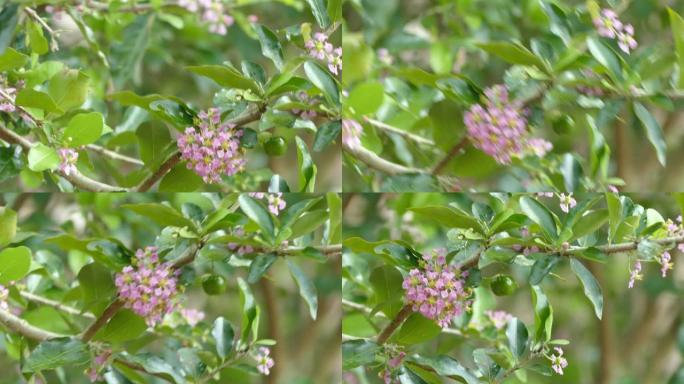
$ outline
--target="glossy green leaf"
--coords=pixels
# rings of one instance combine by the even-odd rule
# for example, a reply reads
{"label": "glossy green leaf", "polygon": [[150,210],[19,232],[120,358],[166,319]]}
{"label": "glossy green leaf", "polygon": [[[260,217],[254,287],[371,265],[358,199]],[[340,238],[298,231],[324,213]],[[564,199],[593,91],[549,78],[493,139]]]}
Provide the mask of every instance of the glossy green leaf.
{"label": "glossy green leaf", "polygon": [[633,105],[635,113],[643,125],[646,130],[646,133],[649,140],[654,147],[656,151],[659,162],[664,166],[666,165],[666,144],[662,128],[653,115],[641,104],[635,101]]}
{"label": "glossy green leaf", "polygon": [[223,359],[230,355],[233,348],[233,343],[235,335],[232,325],[227,320],[222,317],[218,317],[214,322],[211,332],[215,342],[217,354]]}
{"label": "glossy green leaf", "polygon": [[111,271],[103,265],[98,263],[91,263],[82,267],[77,276],[81,292],[83,299],[84,309],[97,314],[101,313],[111,301],[116,292],[116,288],[114,282]]}
{"label": "glossy green leaf", "polygon": [[65,69],[54,76],[50,81],[48,89],[48,93],[59,107],[62,110],[67,111],[73,108],[80,107],[86,100],[88,92],[89,77],[84,73],[77,70],[69,69]]}
{"label": "glossy green leaf", "polygon": [[457,361],[450,357],[449,356],[441,355],[434,357],[423,356],[417,354],[407,357],[408,360],[424,366],[427,366],[433,369],[439,375],[444,377],[457,378],[458,380],[467,384],[479,384],[480,382],[475,375]]}
{"label": "glossy green leaf", "polygon": [[196,227],[191,220],[185,217],[177,210],[167,205],[159,203],[141,203],[137,204],[125,204],[120,207],[127,209],[153,220],[153,221],[162,226],[167,226],[186,227],[192,230]]}
{"label": "glossy green leaf", "polygon": [[297,148],[298,170],[299,187],[301,192],[314,192],[317,172],[317,168],[312,159],[305,142],[298,136],[295,139]]}
{"label": "glossy green leaf", "polygon": [[458,212],[452,208],[444,206],[427,206],[423,207],[410,208],[411,211],[424,218],[434,220],[443,225],[449,228],[459,228],[468,229],[470,228],[480,233],[485,232],[481,224],[475,219]]}
{"label": "glossy green leaf", "polygon": [[0,54],[0,72],[4,72],[23,67],[28,60],[28,56],[10,47],[8,47],[4,53]]}
{"label": "glossy green leaf", "polygon": [[245,194],[243,194],[237,199],[243,212],[253,221],[257,224],[266,238],[273,241],[275,237],[275,228],[271,216],[263,206],[253,198]]}
{"label": "glossy green leaf", "polygon": [[519,201],[522,212],[527,215],[529,219],[539,225],[543,233],[550,239],[555,240],[558,236],[556,222],[553,213],[545,206],[534,198],[526,196],[522,196]]}
{"label": "glossy green leaf", "polygon": [[374,363],[376,354],[380,352],[380,348],[374,341],[362,339],[360,340],[354,340],[344,341],[342,344],[342,354],[343,358],[342,365],[345,370]]}
{"label": "glossy green leaf", "polygon": [[71,118],[63,134],[63,142],[68,147],[74,148],[93,143],[99,139],[102,134],[104,126],[104,117],[98,112],[78,114]]}
{"label": "glossy green leaf", "polygon": [[541,70],[546,72],[547,70],[546,64],[538,57],[531,52],[526,48],[520,45],[506,42],[490,42],[486,43],[481,43],[475,44],[480,48],[503,59],[508,62],[514,64],[530,66],[535,66]]}
{"label": "glossy green leaf", "polygon": [[376,304],[385,304],[379,308],[390,318],[397,314],[403,305],[402,295],[403,291],[402,285],[403,278],[400,272],[395,268],[388,265],[383,265],[372,270],[369,279],[372,288],[375,295],[375,300]]}
{"label": "glossy green leaf", "polygon": [[247,279],[248,283],[253,284],[260,280],[263,275],[264,275],[277,259],[277,255],[270,253],[265,254],[259,254],[250,264],[248,275]]}
{"label": "glossy green leaf", "polygon": [[254,24],[253,26],[259,38],[263,55],[272,60],[278,70],[283,70],[284,62],[282,47],[277,35],[267,27],[259,24]]}
{"label": "glossy green leaf", "polygon": [[28,157],[28,167],[33,171],[39,172],[47,170],[54,170],[59,166],[60,158],[55,150],[41,143],[38,143],[29,150]]}
{"label": "glossy green leaf", "polygon": [[623,77],[622,74],[622,69],[618,58],[614,51],[598,39],[594,37],[589,37],[587,40],[587,46],[590,52],[595,59],[608,70],[611,77],[616,81],[621,81]]}
{"label": "glossy green leaf", "polygon": [[26,88],[18,92],[15,101],[16,104],[23,107],[40,109],[48,113],[55,113],[62,112],[60,108],[50,95],[44,92],[34,90],[29,88]]}
{"label": "glossy green leaf", "polygon": [[570,263],[572,270],[581,282],[583,286],[585,295],[593,305],[595,313],[598,319],[602,318],[604,302],[601,288],[598,282],[590,271],[578,260],[574,258],[570,258]]}
{"label": "glossy green leaf", "polygon": [[679,71],[678,88],[684,89],[684,19],[672,9],[668,8],[672,33],[675,44],[675,49],[678,59]]}
{"label": "glossy green leaf", "polygon": [[318,300],[316,287],[306,274],[288,257],[287,262],[291,275],[299,287],[300,296],[305,300],[309,307],[310,315],[313,320],[316,320],[318,309]]}
{"label": "glossy green leaf", "polygon": [[32,52],[39,55],[42,55],[48,52],[49,46],[48,42],[43,33],[41,25],[33,21],[29,21],[26,27],[29,43]]}
{"label": "glossy green leaf", "polygon": [[14,238],[16,234],[17,226],[17,215],[15,211],[8,207],[0,207],[0,248],[10,243]]}
{"label": "glossy green leaf", "polygon": [[532,267],[529,278],[529,283],[532,285],[536,285],[540,284],[543,280],[560,261],[561,257],[554,255],[543,255],[536,260]]}
{"label": "glossy green leaf", "polygon": [[337,82],[329,72],[318,64],[312,61],[308,61],[304,63],[304,70],[307,77],[318,89],[322,91],[326,99],[330,102],[339,107],[340,105],[340,91]]}
{"label": "glossy green leaf", "polygon": [[573,238],[579,238],[597,232],[609,219],[608,210],[602,209],[593,211],[587,212],[576,221],[572,228]]}
{"label": "glossy green leaf", "polygon": [[28,273],[31,265],[31,250],[21,245],[20,247],[6,248],[0,251],[0,284],[4,285],[10,282],[23,279]]}
{"label": "glossy green leaf", "polygon": [[[0,55],[4,53],[11,43],[14,36],[16,27],[19,17],[19,4],[11,3],[6,3],[0,10]],[[4,69],[0,69],[0,71],[4,71]]]}
{"label": "glossy green leaf", "polygon": [[553,321],[553,312],[552,308],[548,302],[547,298],[540,286],[533,285],[531,291],[535,317],[535,325],[534,340],[537,342],[545,342],[550,340],[552,331]]}
{"label": "glossy green leaf", "polygon": [[218,65],[206,65],[202,66],[194,66],[186,67],[189,71],[208,78],[214,81],[218,84],[224,87],[229,88],[248,89],[258,93],[259,89],[257,83],[253,80],[248,78],[235,69],[230,67]]}
{"label": "glossy green leaf", "polygon": [[412,313],[406,320],[396,334],[396,336],[392,337],[392,341],[400,344],[411,345],[421,343],[433,339],[441,333],[441,329],[434,320],[429,319],[418,313]]}
{"label": "glossy green leaf", "polygon": [[514,318],[508,321],[506,331],[506,335],[508,342],[508,346],[510,350],[516,358],[520,358],[523,356],[527,349],[528,331],[524,323],[517,318]]}
{"label": "glossy green leaf", "polygon": [[90,360],[90,356],[86,344],[77,339],[65,338],[61,338],[41,342],[24,361],[22,368],[22,372],[38,372],[58,368],[63,366],[78,367],[86,365]]}
{"label": "glossy green leaf", "polygon": [[307,0],[313,14],[317,22],[322,29],[327,29],[330,25],[331,22],[326,5],[326,0]]}
{"label": "glossy green leaf", "polygon": [[116,313],[113,317],[96,337],[96,339],[112,343],[120,343],[137,338],[147,330],[147,326],[145,319],[128,309],[124,309]]}

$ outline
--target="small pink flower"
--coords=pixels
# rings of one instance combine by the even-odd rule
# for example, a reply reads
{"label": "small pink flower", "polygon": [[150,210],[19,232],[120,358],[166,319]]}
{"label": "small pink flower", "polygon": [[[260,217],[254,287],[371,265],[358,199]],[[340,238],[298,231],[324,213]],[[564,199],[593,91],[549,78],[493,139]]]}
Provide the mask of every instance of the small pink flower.
{"label": "small pink flower", "polygon": [[77,161],[79,156],[77,151],[73,149],[67,148],[62,148],[58,150],[58,154],[60,158],[60,163],[59,168],[60,172],[67,176],[68,176],[78,173],[76,166]]}
{"label": "small pink flower", "polygon": [[202,311],[196,309],[184,308],[180,312],[183,317],[188,324],[193,327],[201,321],[205,319],[206,314]]}
{"label": "small pink flower", "polygon": [[630,270],[630,279],[628,284],[628,288],[633,288],[636,280],[640,280],[644,277],[641,274],[642,267],[641,263],[638,259],[635,264],[633,269]]}
{"label": "small pink flower", "polygon": [[559,196],[560,203],[560,207],[563,212],[568,213],[570,209],[575,207],[577,204],[576,200],[574,198],[571,193],[567,194],[561,193]]}
{"label": "small pink flower", "polygon": [[265,347],[259,347],[256,357],[257,363],[257,367],[258,371],[264,375],[270,375],[270,370],[274,365],[274,360],[270,356],[270,350]]}
{"label": "small pink flower", "polygon": [[563,352],[562,348],[558,347],[554,347],[556,354],[552,355],[549,359],[551,360],[552,364],[552,368],[558,375],[563,375],[563,369],[567,367],[568,364],[566,359],[563,356]]}
{"label": "small pink flower", "polygon": [[342,124],[342,141],[345,146],[351,148],[357,148],[361,147],[361,141],[360,139],[363,132],[363,128],[356,120],[348,119],[343,119]]}

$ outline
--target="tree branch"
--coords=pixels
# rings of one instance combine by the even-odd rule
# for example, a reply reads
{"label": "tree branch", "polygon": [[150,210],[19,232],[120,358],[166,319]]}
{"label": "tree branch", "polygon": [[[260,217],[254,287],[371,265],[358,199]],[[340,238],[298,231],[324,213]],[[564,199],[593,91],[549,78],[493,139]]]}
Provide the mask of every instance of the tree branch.
{"label": "tree branch", "polygon": [[407,167],[391,162],[380,157],[374,153],[362,147],[354,147],[344,144],[343,145],[344,150],[349,153],[357,159],[361,161],[371,168],[375,169],[384,173],[391,175],[422,173],[426,173],[426,171],[421,169]]}
{"label": "tree branch", "polygon": [[406,139],[413,141],[419,144],[422,144],[435,147],[435,143],[431,140],[422,137],[392,126],[385,123],[368,117],[364,117],[365,120],[372,125],[384,131],[396,134],[401,136]]}
{"label": "tree branch", "polygon": [[97,318],[93,314],[88,312],[84,312],[78,309],[50,299],[29,292],[23,291],[19,291],[21,296],[31,301],[52,307],[58,310],[68,314],[85,317],[86,318],[93,319]]}
{"label": "tree branch", "polygon": [[98,145],[90,144],[85,146],[86,148],[103,156],[111,159],[120,161],[139,166],[144,166],[144,164],[141,160],[126,156]]}
{"label": "tree branch", "polygon": [[464,138],[452,147],[447,154],[433,169],[432,174],[436,176],[448,165],[450,161],[462,151],[467,144],[468,140]]}
{"label": "tree branch", "polygon": [[2,324],[10,330],[30,339],[42,341],[56,338],[69,337],[69,335],[66,335],[50,332],[34,326],[27,322],[27,321],[16,316],[7,311],[0,309],[0,324]]}
{"label": "tree branch", "polygon": [[377,338],[376,342],[380,345],[384,344],[398,327],[413,313],[413,309],[411,305],[405,305],[392,320],[383,330]]}

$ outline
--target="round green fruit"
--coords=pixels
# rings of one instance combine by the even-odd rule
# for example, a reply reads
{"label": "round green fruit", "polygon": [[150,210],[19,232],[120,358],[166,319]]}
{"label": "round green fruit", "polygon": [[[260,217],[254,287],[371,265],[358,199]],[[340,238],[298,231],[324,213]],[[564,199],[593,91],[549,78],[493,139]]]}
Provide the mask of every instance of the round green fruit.
{"label": "round green fruit", "polygon": [[287,150],[287,144],[284,138],[280,136],[272,137],[265,142],[264,145],[265,152],[270,156],[281,156],[285,154]]}
{"label": "round green fruit", "polygon": [[490,286],[493,293],[498,296],[505,296],[514,293],[517,288],[517,284],[510,276],[506,275],[498,275],[492,278]]}
{"label": "round green fruit", "polygon": [[226,281],[222,276],[214,274],[207,274],[202,277],[202,286],[205,293],[209,295],[217,295],[221,294],[225,292],[227,287]]}

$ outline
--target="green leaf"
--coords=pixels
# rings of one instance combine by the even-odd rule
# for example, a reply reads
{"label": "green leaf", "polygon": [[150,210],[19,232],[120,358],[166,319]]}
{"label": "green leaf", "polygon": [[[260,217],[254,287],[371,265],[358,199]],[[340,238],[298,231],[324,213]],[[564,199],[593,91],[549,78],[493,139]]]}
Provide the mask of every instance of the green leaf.
{"label": "green leaf", "polygon": [[584,288],[584,294],[591,302],[594,308],[595,313],[598,319],[602,319],[603,305],[603,299],[601,287],[591,272],[578,260],[574,258],[570,258],[570,263],[572,270],[581,282]]}
{"label": "green leaf", "polygon": [[529,278],[529,283],[532,285],[537,285],[541,283],[546,276],[555,266],[561,259],[561,257],[556,255],[543,255],[536,260],[532,267]]}
{"label": "green leaf", "polygon": [[324,150],[328,145],[340,135],[342,124],[341,126],[341,121],[337,120],[335,121],[327,122],[320,126],[317,131],[314,139],[313,148],[314,152],[320,152]]}
{"label": "green leaf", "polygon": [[317,22],[322,29],[327,29],[330,25],[331,21],[328,13],[328,9],[326,7],[325,0],[307,0],[308,3]]}
{"label": "green leaf", "polygon": [[43,34],[42,27],[37,23],[33,21],[29,21],[26,26],[26,30],[30,46],[33,53],[40,55],[47,53],[49,49],[49,45],[47,40]]}
{"label": "green leaf", "polygon": [[247,194],[243,194],[237,199],[243,212],[253,221],[258,225],[266,239],[270,241],[273,241],[275,237],[275,228],[271,216],[261,204]]}
{"label": "green leaf", "polygon": [[266,254],[259,254],[250,264],[248,275],[247,279],[248,283],[253,284],[260,280],[261,278],[268,270],[278,258],[275,254],[271,253]]}
{"label": "green leaf", "polygon": [[614,238],[618,228],[622,222],[622,204],[619,198],[616,194],[610,193],[605,193],[606,201],[609,213],[609,234],[608,238],[610,243]]}
{"label": "green leaf", "polygon": [[23,372],[37,372],[54,369],[62,366],[79,367],[86,365],[90,360],[90,356],[86,344],[77,339],[65,338],[60,338],[41,342],[31,353],[24,363],[22,369]]}
{"label": "green leaf", "polygon": [[433,339],[441,333],[441,328],[432,320],[425,317],[419,313],[412,313],[402,325],[397,334],[392,338],[394,342],[401,344],[410,345],[421,343]]}
{"label": "green leaf", "polygon": [[298,168],[299,184],[301,192],[314,192],[315,186],[315,181],[317,172],[317,168],[312,159],[305,142],[297,135],[295,138],[297,148]]}
{"label": "green leaf", "polygon": [[225,359],[232,352],[233,342],[235,335],[232,325],[227,320],[222,317],[218,317],[214,322],[211,334],[213,336],[216,346],[217,353],[221,359]]}
{"label": "green leaf", "polygon": [[207,65],[203,66],[190,66],[186,68],[188,70],[199,75],[209,78],[218,84],[224,87],[229,88],[248,89],[258,93],[259,91],[259,87],[255,81],[245,76],[237,70],[231,67],[219,65]]}
{"label": "green leaf", "polygon": [[28,157],[28,167],[33,171],[39,172],[47,170],[54,170],[59,166],[60,158],[55,150],[41,143],[38,143],[29,150]]}
{"label": "green leaf", "polygon": [[0,248],[10,243],[14,238],[16,234],[17,224],[17,216],[16,212],[8,207],[0,207]]}
{"label": "green leaf", "polygon": [[395,268],[389,265],[385,265],[376,268],[371,272],[369,280],[375,294],[375,301],[376,305],[387,303],[389,305],[382,305],[380,308],[390,319],[397,314],[401,308],[403,304],[402,296],[403,292],[402,286],[403,278],[400,272]]}
{"label": "green leaf", "polygon": [[522,196],[519,201],[522,212],[530,218],[534,222],[539,225],[545,235],[550,239],[554,240],[558,238],[556,223],[553,213],[545,206],[533,198],[526,196]]}
{"label": "green leaf", "polygon": [[[242,331],[241,338],[242,342],[246,342],[252,328],[258,328],[259,309],[256,304],[253,294],[248,285],[242,278],[238,277],[238,286],[240,290],[240,295],[242,307]],[[254,332],[253,338],[257,338],[256,332]]]}
{"label": "green leaf", "polygon": [[288,258],[287,262],[291,275],[299,287],[300,296],[307,302],[310,310],[310,315],[314,321],[316,320],[318,309],[318,300],[316,287],[300,268]]}
{"label": "green leaf", "polygon": [[548,302],[547,298],[540,286],[533,285],[531,290],[533,303],[535,314],[535,335],[534,340],[537,342],[545,342],[550,340],[551,336],[553,321],[553,312],[552,308]]}
{"label": "green leaf", "polygon": [[289,238],[294,239],[310,234],[326,222],[329,218],[328,212],[325,210],[313,210],[315,211],[308,212],[304,214],[295,221],[293,223],[291,227],[292,232]]}
{"label": "green leaf", "polygon": [[599,230],[608,220],[608,210],[604,209],[600,209],[594,211],[588,212],[584,215],[580,217],[572,227],[573,239],[581,238],[582,237],[593,233]]}
{"label": "green leaf", "polygon": [[201,177],[191,170],[184,164],[179,164],[168,173],[162,179],[159,184],[158,189],[159,192],[191,192],[195,191],[205,184],[204,183]]}
{"label": "green leaf", "polygon": [[78,114],[71,118],[63,134],[63,142],[68,147],[74,148],[93,143],[97,141],[102,134],[104,126],[104,117],[98,112]]}
{"label": "green leaf", "polygon": [[524,354],[526,350],[527,346],[528,335],[528,331],[524,323],[522,323],[518,318],[514,318],[508,321],[506,330],[506,334],[508,342],[508,346],[510,350],[517,359],[521,358]]}
{"label": "green leaf", "polygon": [[343,367],[346,370],[374,363],[376,355],[380,350],[380,347],[375,342],[368,340],[350,340],[342,343]]}
{"label": "green leaf", "polygon": [[659,162],[664,166],[666,165],[666,145],[661,126],[649,111],[641,104],[637,102],[634,102],[633,107],[637,116],[642,123],[646,130],[647,136],[649,140],[655,148]]}
{"label": "green leaf", "polygon": [[668,7],[668,12],[670,17],[670,21],[672,32],[673,37],[675,44],[675,48],[678,59],[679,71],[678,88],[684,89],[684,19],[672,9]]}
{"label": "green leaf", "polygon": [[477,220],[468,216],[462,214],[450,207],[444,206],[428,206],[424,207],[409,208],[414,212],[418,215],[428,219],[434,220],[443,225],[449,228],[459,228],[468,229],[470,228],[482,234],[485,232],[482,226]]}
{"label": "green leaf", "polygon": [[6,248],[0,251],[0,284],[6,284],[12,281],[22,280],[28,274],[31,264],[31,250],[23,246],[19,247],[11,248]]}
{"label": "green leaf", "polygon": [[117,44],[112,44],[112,51],[111,56],[113,60],[112,71],[116,88],[121,89],[129,79],[133,78],[135,84],[139,83],[142,72],[141,65],[150,39],[151,31],[155,17],[148,13],[139,15],[123,31],[122,41]]}
{"label": "green leaf", "polygon": [[120,343],[137,338],[145,332],[147,328],[147,324],[143,318],[132,311],[128,309],[124,309],[116,313],[116,314],[99,333],[96,337],[96,339],[112,343]]}
{"label": "green leaf", "polygon": [[[19,16],[18,10],[19,8],[19,4],[8,3],[4,2],[5,6],[0,9],[0,54],[4,53],[9,46],[12,42]],[[0,68],[0,72],[5,70]]]}
{"label": "green leaf", "polygon": [[622,81],[622,71],[619,59],[615,53],[601,41],[594,37],[589,37],[587,40],[587,45],[590,52],[595,59],[608,70],[612,78],[617,82]]}
{"label": "green leaf", "polygon": [[343,214],[342,209],[342,200],[340,194],[333,192],[328,192],[326,195],[329,213],[329,221],[327,235],[327,244],[338,244],[341,242],[342,234],[342,218]]}
{"label": "green leaf", "polygon": [[150,374],[158,374],[165,378],[170,382],[179,384],[187,382],[170,363],[155,355],[148,353],[140,354],[133,356],[124,353],[125,359],[138,364],[143,367],[144,371]]}
{"label": "green leaf", "polygon": [[97,314],[101,313],[110,302],[116,292],[116,288],[113,279],[112,274],[108,268],[98,263],[91,263],[82,267],[77,276],[85,309]]}
{"label": "green leaf", "polygon": [[535,66],[544,72],[548,72],[546,64],[538,57],[531,52],[526,48],[520,45],[506,42],[491,42],[487,43],[479,43],[475,45],[480,48],[503,59],[509,63],[528,66]]}
{"label": "green leaf", "polygon": [[60,109],[66,111],[70,109],[80,107],[85,101],[87,96],[89,79],[86,74],[77,70],[69,69],[65,69],[54,76],[50,81],[48,89],[48,93],[56,103]]}
{"label": "green leaf", "polygon": [[3,54],[0,55],[0,72],[10,71],[24,66],[28,60],[28,56],[13,49],[8,47]]}
{"label": "green leaf", "polygon": [[192,230],[196,229],[194,223],[189,219],[185,217],[177,210],[167,205],[159,203],[141,203],[139,204],[125,204],[121,206],[122,208],[129,209],[138,214],[147,217],[151,219],[162,226],[187,227]]}
{"label": "green leaf", "polygon": [[358,85],[352,89],[345,103],[345,107],[348,107],[353,110],[356,116],[370,115],[376,112],[383,103],[385,94],[383,85],[378,81],[370,81]]}
{"label": "green leaf", "polygon": [[318,64],[312,61],[308,61],[304,63],[304,70],[307,77],[318,89],[322,91],[326,99],[338,107],[340,106],[340,91],[337,82],[329,72]]}
{"label": "green leaf", "polygon": [[414,362],[420,365],[431,367],[439,375],[443,377],[448,377],[452,378],[457,377],[463,382],[467,384],[479,384],[480,382],[475,375],[457,361],[450,357],[449,356],[441,355],[434,357],[429,357],[416,354],[407,357],[407,360]]}
{"label": "green leaf", "polygon": [[278,70],[282,71],[284,61],[281,44],[276,34],[267,27],[259,24],[254,24],[253,26],[256,32],[260,42],[263,55],[272,60]]}
{"label": "green leaf", "polygon": [[171,137],[168,128],[164,126],[156,124],[142,124],[136,131],[136,135],[140,148],[140,155],[141,159],[147,166],[151,167],[164,161],[164,157],[166,153],[166,149],[171,141]]}
{"label": "green leaf", "polygon": [[334,23],[342,20],[342,0],[328,0],[327,11],[329,17],[332,23]]}
{"label": "green leaf", "polygon": [[16,105],[28,108],[35,108],[40,109],[48,113],[54,113],[61,112],[61,110],[51,96],[46,93],[28,88],[25,88],[18,92],[15,101]]}

